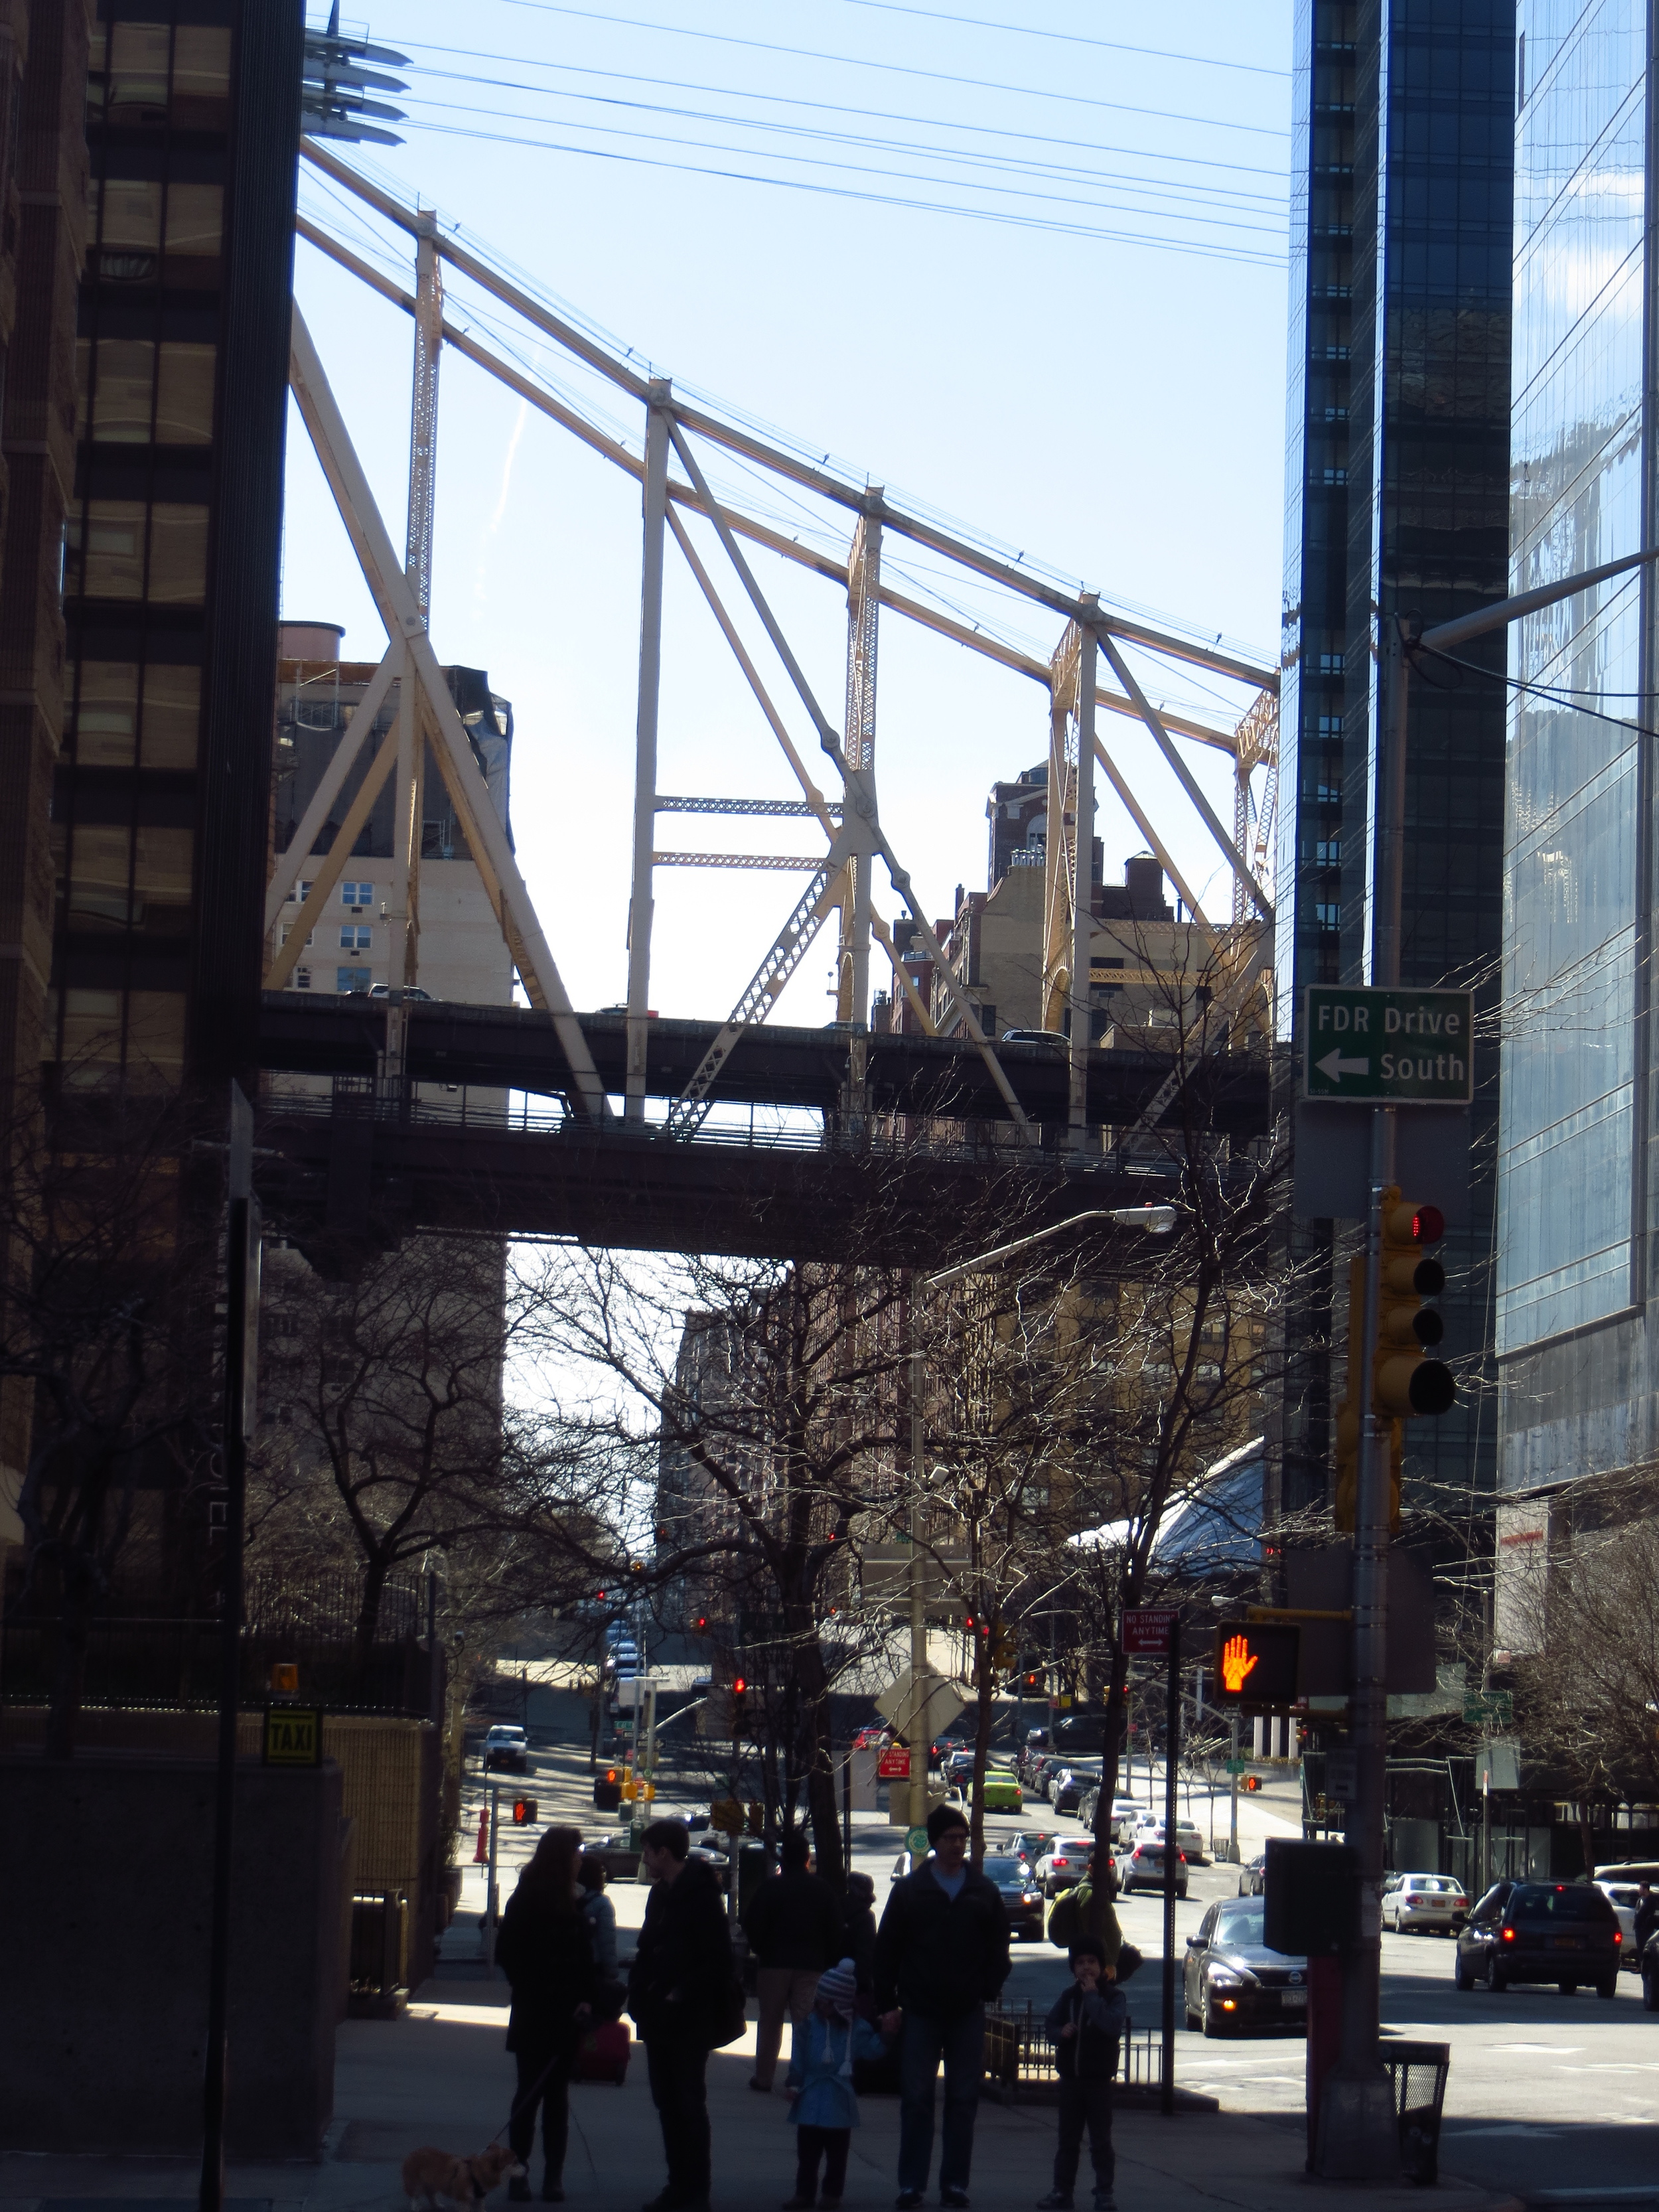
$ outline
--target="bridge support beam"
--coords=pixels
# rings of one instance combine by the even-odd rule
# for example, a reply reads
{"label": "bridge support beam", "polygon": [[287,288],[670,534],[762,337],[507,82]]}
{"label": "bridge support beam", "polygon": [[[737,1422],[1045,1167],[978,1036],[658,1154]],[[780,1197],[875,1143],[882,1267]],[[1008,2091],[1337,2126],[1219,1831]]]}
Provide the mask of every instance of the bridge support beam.
{"label": "bridge support beam", "polygon": [[1093,850],[1095,819],[1094,731],[1097,651],[1095,630],[1086,620],[1079,626],[1076,659],[1076,691],[1073,708],[1075,775],[1071,1006],[1068,1103],[1068,1143],[1073,1151],[1085,1149],[1088,1135],[1087,1093],[1091,1022],[1091,993],[1093,919]]}
{"label": "bridge support beam", "polygon": [[665,514],[671,386],[666,379],[652,381],[647,407],[643,485],[643,536],[631,890],[629,922],[628,1028],[625,1119],[642,1124],[645,1112],[651,940],[653,915],[653,881]]}

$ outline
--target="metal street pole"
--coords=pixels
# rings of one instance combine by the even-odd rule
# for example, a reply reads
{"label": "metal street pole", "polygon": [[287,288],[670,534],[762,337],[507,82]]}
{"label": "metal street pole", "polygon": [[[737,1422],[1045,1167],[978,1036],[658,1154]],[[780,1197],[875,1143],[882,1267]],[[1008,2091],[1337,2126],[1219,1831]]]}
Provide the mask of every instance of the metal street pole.
{"label": "metal street pole", "polygon": [[[1381,1905],[1386,1834],[1387,1619],[1391,1421],[1374,1410],[1373,1363],[1381,1286],[1382,1191],[1394,1182],[1395,1116],[1391,1108],[1372,1109],[1370,1191],[1364,1259],[1364,1334],[1358,1365],[1361,1431],[1356,1494],[1353,1565],[1353,1631],[1350,1730],[1355,1757],[1355,1785],[1344,1835],[1358,1856],[1360,1889],[1358,1941],[1342,1959],[1341,2054],[1322,2088],[1316,2169],[1324,2179],[1376,2179],[1398,2174],[1399,2143],[1392,2084],[1380,2056]],[[1473,611],[1411,638],[1399,613],[1381,621],[1376,720],[1380,753],[1375,800],[1376,877],[1371,983],[1379,988],[1399,986],[1403,927],[1403,871],[1411,651],[1444,652],[1659,557],[1656,547]]]}
{"label": "metal street pole", "polygon": [[1241,1862],[1238,1835],[1239,1766],[1239,1717],[1236,1709],[1230,1717],[1230,1747],[1229,1766],[1230,1790],[1230,1862],[1237,1866]]}
{"label": "metal street pole", "polygon": [[1175,2111],[1176,1963],[1176,1928],[1179,1744],[1180,1741],[1180,1620],[1178,1613],[1170,1623],[1167,1667],[1163,1922],[1164,1953],[1162,1985],[1160,2110],[1168,2116]]}
{"label": "metal street pole", "polygon": [[258,1207],[252,1190],[252,1120],[251,1108],[239,1085],[231,1083],[230,1095],[222,1452],[222,1510],[220,1596],[220,1671],[207,2023],[204,2080],[204,2144],[198,2195],[199,2212],[220,2212],[224,2200],[224,2143],[228,2088],[228,1999],[237,1739],[240,1692],[246,1441],[253,1427],[257,1393],[260,1237]]}

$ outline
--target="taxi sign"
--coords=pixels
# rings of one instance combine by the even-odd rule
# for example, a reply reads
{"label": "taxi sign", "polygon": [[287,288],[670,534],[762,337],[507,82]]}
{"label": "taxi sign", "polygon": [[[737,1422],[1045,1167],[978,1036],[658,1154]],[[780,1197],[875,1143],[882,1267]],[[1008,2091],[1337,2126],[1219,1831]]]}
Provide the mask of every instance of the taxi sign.
{"label": "taxi sign", "polygon": [[283,1767],[314,1767],[322,1764],[322,1710],[282,1705],[267,1706],[264,1711],[261,1754],[263,1765]]}

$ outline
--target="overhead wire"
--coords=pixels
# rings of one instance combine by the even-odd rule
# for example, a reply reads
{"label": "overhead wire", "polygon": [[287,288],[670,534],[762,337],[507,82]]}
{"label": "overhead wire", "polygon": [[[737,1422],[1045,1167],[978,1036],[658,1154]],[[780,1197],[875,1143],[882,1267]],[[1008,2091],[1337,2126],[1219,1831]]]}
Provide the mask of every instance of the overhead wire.
{"label": "overhead wire", "polygon": [[501,3],[538,13],[699,40],[751,51],[924,79],[927,81],[1109,111],[1143,114],[1152,118],[1283,139],[1290,137],[1289,128],[1158,110],[1047,87],[1012,84],[1005,81],[981,79],[911,64],[793,46],[688,26],[621,16],[563,4],[563,0],[501,0]]}
{"label": "overhead wire", "polygon": [[[796,163],[831,172],[928,185],[939,188],[1000,194],[1011,198],[1036,200],[1054,207],[1074,207],[1139,216],[1142,220],[1200,224],[1212,230],[1237,231],[1255,238],[1278,235],[1273,228],[1258,222],[1232,222],[1207,213],[1133,206],[1110,201],[1028,190],[1014,185],[984,183],[968,178],[931,176],[905,170],[829,160],[822,155],[742,148],[705,140],[584,122],[562,124],[558,118],[515,116],[503,119],[579,131],[592,135],[642,140],[653,144]],[[495,112],[445,101],[441,112],[475,115]],[[410,113],[409,122],[419,127],[442,128]],[[607,149],[564,146],[553,150],[599,153]],[[800,179],[757,178],[750,181],[796,184]],[[1285,257],[1275,256],[1274,266]]]}
{"label": "overhead wire", "polygon": [[842,0],[842,3],[928,21],[950,23],[1147,58],[1287,79],[1290,71],[1222,58],[1156,49],[1029,24],[1013,23],[908,5],[902,0]]}

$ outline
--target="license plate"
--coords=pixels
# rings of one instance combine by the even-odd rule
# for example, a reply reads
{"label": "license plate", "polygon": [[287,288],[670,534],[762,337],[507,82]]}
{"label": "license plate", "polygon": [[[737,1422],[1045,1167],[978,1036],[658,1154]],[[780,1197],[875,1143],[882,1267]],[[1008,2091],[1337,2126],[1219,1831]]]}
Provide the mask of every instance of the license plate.
{"label": "license plate", "polygon": [[1583,1947],[1583,1938],[1573,1936],[1556,1936],[1549,1938],[1549,1948],[1557,1950],[1581,1950]]}
{"label": "license plate", "polygon": [[1281,2005],[1286,2008],[1295,2008],[1305,2007],[1307,2001],[1307,1992],[1305,1989],[1286,1989],[1281,1992]]}

